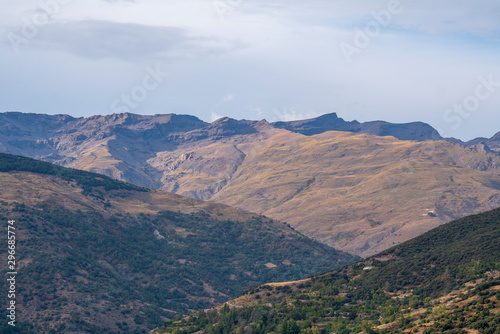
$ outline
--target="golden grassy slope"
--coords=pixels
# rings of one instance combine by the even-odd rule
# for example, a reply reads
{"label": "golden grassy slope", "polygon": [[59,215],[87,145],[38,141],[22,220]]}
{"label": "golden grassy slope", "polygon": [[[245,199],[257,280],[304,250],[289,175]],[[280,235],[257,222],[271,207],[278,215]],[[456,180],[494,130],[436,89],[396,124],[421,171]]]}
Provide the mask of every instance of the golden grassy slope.
{"label": "golden grassy slope", "polygon": [[182,145],[173,150],[158,152],[154,158],[148,159],[146,163],[159,174],[156,180],[160,185],[160,189],[174,192],[186,196],[208,200],[226,186],[240,166],[245,160],[247,155],[266,146],[269,140],[278,134],[287,131],[272,128],[267,122],[259,123],[254,127],[259,131],[251,134],[224,137],[213,140],[208,139]]}
{"label": "golden grassy slope", "polygon": [[[500,178],[495,170],[500,167],[500,155],[480,151],[443,141],[415,142],[398,140],[392,137],[382,137],[344,132],[329,132],[310,137],[275,128],[264,122],[255,125],[256,133],[190,141],[157,152],[149,151],[147,141],[118,141],[113,137],[78,148],[78,157],[62,165],[103,173],[118,179],[149,187],[155,187],[186,196],[219,202],[288,222],[299,231],[336,248],[364,256],[370,255],[413,237],[450,220],[491,209],[500,206]],[[436,211],[437,217],[426,215],[431,211]]]}
{"label": "golden grassy slope", "polygon": [[[82,195],[82,189],[73,183],[69,183],[53,176],[23,172],[15,172],[11,173],[0,173],[0,183],[2,187],[0,191],[0,199],[7,202],[22,202],[30,206],[35,206],[43,202],[52,201],[71,210],[86,210],[90,208],[111,215],[117,213],[129,213],[133,214],[142,213],[156,213],[161,210],[178,211],[185,213],[194,213],[202,210],[219,219],[229,219],[237,221],[245,221],[256,215],[225,205],[198,200],[158,190],[152,190],[148,192],[143,192],[123,190],[114,190],[107,192],[106,198],[112,206],[106,208],[101,201],[91,196]],[[275,224],[279,227],[284,224]]]}
{"label": "golden grassy slope", "polygon": [[[330,132],[311,137],[306,137],[293,133],[285,132],[272,137],[264,148],[250,153],[229,182],[212,200],[259,213],[288,222],[299,231],[336,248],[360,255],[367,256],[409,239],[450,220],[491,209],[500,206],[500,176],[496,173],[474,170],[463,166],[477,166],[477,161],[486,160],[491,156],[483,152],[476,152],[444,141],[419,143],[410,141],[400,141],[390,137],[350,134],[343,132]],[[438,217],[431,217],[427,213],[434,210]]]}

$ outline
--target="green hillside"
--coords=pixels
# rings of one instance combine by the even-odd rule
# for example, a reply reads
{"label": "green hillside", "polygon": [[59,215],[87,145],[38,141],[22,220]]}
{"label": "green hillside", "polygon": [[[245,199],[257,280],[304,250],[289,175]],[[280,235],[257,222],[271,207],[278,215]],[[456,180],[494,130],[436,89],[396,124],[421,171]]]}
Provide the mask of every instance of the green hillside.
{"label": "green hillside", "polygon": [[[145,333],[168,320],[192,311],[212,307],[240,294],[249,287],[268,282],[301,278],[353,261],[353,257],[306,238],[282,223],[221,205],[194,200],[171,194],[139,188],[92,173],[66,169],[30,159],[0,155],[0,183],[3,187],[0,197],[0,220],[7,230],[7,220],[16,219],[17,304],[18,309],[16,332],[51,333]],[[0,332],[5,333],[12,329],[3,320]],[[0,293],[0,303],[7,305],[7,293]],[[4,278],[7,271],[6,261],[2,261],[0,267]],[[2,253],[7,259],[7,248],[3,246]]]}
{"label": "green hillside", "polygon": [[141,191],[147,191],[149,189],[124,182],[115,180],[107,176],[95,173],[69,168],[59,166],[43,161],[21,156],[0,153],[0,172],[30,172],[40,174],[56,176],[61,179],[67,181],[74,181],[83,188],[84,192],[89,193],[96,187],[103,187],[106,191],[119,189]]}
{"label": "green hillside", "polygon": [[158,333],[294,333],[426,333],[467,333],[474,329],[480,333],[500,334],[500,208],[483,214],[467,217],[437,228],[423,235],[375,256],[305,281],[280,285],[266,285],[250,290],[247,294],[217,310],[195,313],[189,318],[167,323]]}

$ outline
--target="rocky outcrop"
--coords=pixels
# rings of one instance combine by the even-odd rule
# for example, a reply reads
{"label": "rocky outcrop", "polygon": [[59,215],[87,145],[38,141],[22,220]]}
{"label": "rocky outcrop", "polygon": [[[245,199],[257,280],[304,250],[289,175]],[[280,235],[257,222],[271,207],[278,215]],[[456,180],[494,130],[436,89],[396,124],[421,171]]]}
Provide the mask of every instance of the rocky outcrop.
{"label": "rocky outcrop", "polygon": [[398,139],[403,140],[425,141],[426,140],[440,140],[442,138],[436,130],[426,123],[418,122],[399,124],[390,123],[382,121],[377,121],[361,123],[357,121],[346,122],[335,113],[330,113],[313,119],[284,122],[276,122],[272,124],[275,127],[310,136],[329,131],[344,131],[358,133],[363,133],[381,136],[392,136]]}

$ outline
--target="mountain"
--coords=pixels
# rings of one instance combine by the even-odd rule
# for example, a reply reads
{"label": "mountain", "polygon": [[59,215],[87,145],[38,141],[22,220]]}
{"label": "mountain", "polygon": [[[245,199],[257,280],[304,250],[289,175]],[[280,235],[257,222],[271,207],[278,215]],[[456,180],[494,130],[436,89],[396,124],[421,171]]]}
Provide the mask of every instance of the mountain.
{"label": "mountain", "polygon": [[[329,132],[309,137],[288,132],[277,134],[253,147],[248,145],[241,149],[245,154],[245,159],[224,187],[213,196],[211,200],[263,214],[287,222],[297,230],[324,243],[357,255],[368,256],[421,234],[439,225],[467,215],[487,211],[500,206],[500,179],[498,172],[500,157],[495,154],[467,148],[444,141],[417,142],[397,140],[393,138],[340,132]],[[199,156],[209,156],[204,152],[195,151],[191,154],[196,157],[180,165],[171,175],[178,176],[177,184],[184,184],[194,179],[187,173],[205,162]]]}
{"label": "mountain", "polygon": [[416,141],[437,140],[443,139],[436,130],[426,123],[418,122],[399,124],[390,123],[382,121],[376,121],[361,123],[357,121],[346,122],[335,113],[331,113],[312,119],[284,122],[278,122],[272,123],[273,127],[284,129],[309,136],[323,133],[329,131],[344,131],[358,133],[370,134],[378,136],[392,136],[401,140],[412,140]]}
{"label": "mountain", "polygon": [[63,166],[84,169],[103,173],[111,177],[154,188],[158,186],[147,173],[143,161],[153,156],[156,151],[175,147],[176,143],[170,143],[165,140],[169,135],[187,132],[206,127],[206,123],[193,116],[181,115],[168,115],[146,116],[127,114],[103,116],[95,116],[87,118],[75,118],[65,115],[57,115],[53,116],[37,114],[26,114],[14,112],[0,113],[0,150],[5,153],[27,156],[58,164]]}
{"label": "mountain", "polygon": [[98,172],[114,178],[147,187],[165,190],[189,197],[218,202],[285,221],[305,235],[342,250],[362,256],[369,256],[454,219],[500,207],[500,155],[479,145],[469,147],[443,140],[423,140],[436,137],[436,131],[424,123],[394,124],[379,121],[363,123],[344,121],[334,113],[310,120],[273,123],[222,118],[209,124],[189,115],[163,115],[147,116],[124,114],[79,118],[3,112],[0,116],[0,151],[34,157],[68,167]]}
{"label": "mountain", "polygon": [[[15,220],[12,231],[16,241],[13,267],[7,268],[7,252],[0,266],[3,278],[9,272],[16,271],[16,319],[18,332],[50,333],[141,333],[154,328],[165,321],[194,310],[207,308],[228,300],[250,287],[271,280],[282,280],[302,278],[353,261],[354,257],[307,238],[283,223],[227,206],[184,197],[162,191],[152,190],[115,180],[103,175],[65,168],[33,159],[0,153],[0,219],[7,231],[7,221]],[[12,328],[2,321],[0,325],[0,332],[9,333]],[[6,293],[0,295],[0,303],[6,306],[9,298]]]}
{"label": "mountain", "polygon": [[467,217],[439,227],[416,238],[371,257],[327,273],[297,282],[272,283],[253,288],[239,298],[212,310],[195,313],[181,320],[171,321],[153,333],[336,333],[344,334],[353,333],[499,333],[500,325],[500,208],[480,215]]}
{"label": "mountain", "polygon": [[487,151],[491,152],[492,151],[496,152],[500,152],[500,132],[499,132],[490,138],[476,138],[470,141],[463,143],[464,146],[478,148]]}

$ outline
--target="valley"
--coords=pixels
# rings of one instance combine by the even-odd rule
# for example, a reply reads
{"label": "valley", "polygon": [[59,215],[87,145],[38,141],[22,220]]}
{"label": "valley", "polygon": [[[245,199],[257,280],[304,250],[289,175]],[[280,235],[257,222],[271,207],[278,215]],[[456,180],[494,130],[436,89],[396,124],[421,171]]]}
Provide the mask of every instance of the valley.
{"label": "valley", "polygon": [[[156,333],[330,333],[397,333],[404,331],[427,333],[465,328],[482,332],[496,322],[499,271],[498,210],[488,211],[500,207],[500,156],[495,151],[495,139],[464,143],[438,138],[426,124],[349,123],[331,115],[325,119],[275,124],[264,121],[240,121],[224,118],[209,124],[187,115],[143,116],[128,114],[76,119],[66,116],[50,116],[7,113],[0,129],[2,150],[36,157],[49,162],[0,153],[0,219],[18,221],[19,231],[19,305],[20,333],[42,332],[87,333],[143,333],[162,325]],[[40,124],[39,130],[22,128],[34,116]]]}
{"label": "valley", "polygon": [[0,125],[0,242],[1,308],[0,334],[500,334],[500,1],[267,1],[213,0],[207,1],[107,0],[85,1],[42,0],[36,1],[4,1],[1,6]]}
{"label": "valley", "polygon": [[461,219],[439,227],[416,238],[371,257],[322,275],[317,275],[307,280],[277,284],[268,284],[252,289],[242,296],[216,308],[191,314],[189,318],[169,322],[152,333],[218,333],[223,331],[229,333],[354,333],[492,333],[497,333],[500,326],[500,209]]}
{"label": "valley", "polygon": [[[166,192],[144,188],[111,179],[103,175],[59,167],[49,163],[18,156],[0,154],[0,219],[6,223],[10,220],[16,220],[17,292],[17,327],[19,333],[144,333],[175,317],[219,304],[255,285],[267,282],[304,278],[351,262],[357,258],[307,238],[283,223],[259,215],[222,205],[184,197]],[[7,274],[7,261],[2,261],[0,267],[2,273]],[[7,294],[0,294],[0,303],[7,304]],[[3,323],[0,332],[9,333],[10,327]]]}

